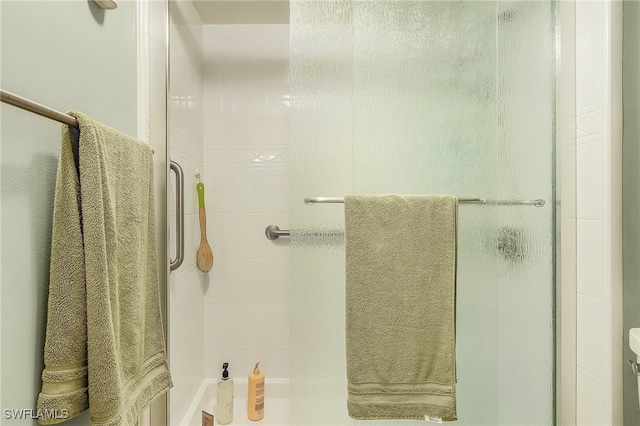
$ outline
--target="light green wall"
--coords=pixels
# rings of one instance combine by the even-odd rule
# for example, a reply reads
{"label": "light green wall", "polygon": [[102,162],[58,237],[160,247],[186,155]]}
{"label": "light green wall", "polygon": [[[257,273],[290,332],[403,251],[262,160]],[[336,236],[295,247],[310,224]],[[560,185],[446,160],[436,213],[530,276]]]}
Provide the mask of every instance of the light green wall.
{"label": "light green wall", "polygon": [[[624,341],[623,354],[626,359],[636,359],[628,344],[628,329],[640,326],[640,127],[640,4],[635,1],[624,1],[623,42],[623,99],[624,107],[623,130],[623,245],[624,309]],[[625,363],[623,372],[624,384],[624,425],[640,425],[640,411],[638,407],[638,397],[637,380]]]}
{"label": "light green wall", "polygon": [[[90,0],[62,1],[13,1],[1,0],[0,5],[0,32],[1,88],[62,111],[76,109],[136,137],[137,109],[136,3],[132,0],[121,0],[118,9],[104,12]],[[34,409],[41,383],[42,359],[46,313],[52,209],[59,144],[60,124],[7,105],[1,106],[0,194],[0,257],[0,336],[0,424],[36,425],[36,420],[7,420],[4,409]],[[87,425],[89,416],[85,413],[67,425]]]}

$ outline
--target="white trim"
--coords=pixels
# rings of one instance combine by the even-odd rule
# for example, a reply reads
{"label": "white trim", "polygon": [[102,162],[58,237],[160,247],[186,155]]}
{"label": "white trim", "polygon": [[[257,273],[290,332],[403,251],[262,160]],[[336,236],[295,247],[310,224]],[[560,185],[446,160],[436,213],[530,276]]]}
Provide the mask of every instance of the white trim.
{"label": "white trim", "polygon": [[603,84],[604,94],[603,146],[603,188],[607,188],[603,195],[603,235],[610,236],[604,239],[604,280],[603,305],[605,338],[604,369],[605,421],[609,424],[623,424],[623,386],[622,382],[623,318],[622,283],[622,167],[621,163],[622,137],[622,90],[621,86],[622,46],[622,2],[608,0],[604,10],[604,55]]}
{"label": "white trim", "polygon": [[149,137],[148,133],[149,125],[149,31],[149,7],[148,0],[139,0],[136,2],[137,8],[137,105],[137,135],[138,139],[149,142]]}
{"label": "white trim", "polygon": [[[144,118],[146,114],[148,78],[147,68],[148,60],[148,9],[145,0],[140,0],[136,2],[137,40],[137,135],[138,139],[148,142],[148,140],[145,136],[145,131],[146,127]],[[139,426],[150,426],[150,412],[149,408],[145,408],[140,417],[138,422]]]}

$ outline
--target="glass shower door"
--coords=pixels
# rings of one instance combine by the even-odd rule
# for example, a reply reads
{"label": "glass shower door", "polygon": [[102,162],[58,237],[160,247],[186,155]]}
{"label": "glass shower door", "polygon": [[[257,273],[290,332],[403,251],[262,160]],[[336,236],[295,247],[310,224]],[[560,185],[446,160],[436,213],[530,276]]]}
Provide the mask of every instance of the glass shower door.
{"label": "glass shower door", "polygon": [[[346,370],[345,361],[343,207],[340,203],[307,206],[301,201],[308,196],[342,196],[349,193],[440,193],[505,202],[459,206],[457,306],[457,398],[459,425],[553,424],[554,333],[553,204],[555,13],[553,2],[291,1],[291,188],[291,423],[303,425],[354,425],[346,411]],[[545,207],[511,204],[511,200],[546,199]]]}

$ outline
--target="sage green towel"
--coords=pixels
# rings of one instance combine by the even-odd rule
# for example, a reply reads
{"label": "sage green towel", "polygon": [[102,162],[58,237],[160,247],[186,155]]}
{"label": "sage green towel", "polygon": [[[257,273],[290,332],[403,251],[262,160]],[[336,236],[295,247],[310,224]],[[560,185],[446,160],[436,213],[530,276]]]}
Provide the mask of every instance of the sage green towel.
{"label": "sage green towel", "polygon": [[149,146],[77,112],[69,112],[80,122],[78,164],[74,161],[71,131],[63,126],[54,208],[48,311],[44,356],[43,384],[36,408],[47,415],[39,419],[41,424],[54,424],[76,416],[89,407],[92,426],[136,425],[141,412],[156,397],[170,388],[172,384],[167,362],[160,309],[155,229],[152,152]]}
{"label": "sage green towel", "polygon": [[456,420],[455,374],[455,297],[457,222],[457,198],[445,195],[349,195],[345,197],[346,313],[346,343],[349,415],[356,419],[422,419],[426,417]]}

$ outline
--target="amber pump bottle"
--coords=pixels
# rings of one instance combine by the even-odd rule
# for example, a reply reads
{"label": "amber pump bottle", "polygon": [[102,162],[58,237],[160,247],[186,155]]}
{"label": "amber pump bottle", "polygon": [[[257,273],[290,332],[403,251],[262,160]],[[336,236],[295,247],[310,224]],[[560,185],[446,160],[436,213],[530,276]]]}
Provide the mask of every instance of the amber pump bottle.
{"label": "amber pump bottle", "polygon": [[264,373],[260,370],[258,361],[253,370],[248,376],[248,419],[255,421],[263,419],[264,415],[265,377]]}

